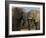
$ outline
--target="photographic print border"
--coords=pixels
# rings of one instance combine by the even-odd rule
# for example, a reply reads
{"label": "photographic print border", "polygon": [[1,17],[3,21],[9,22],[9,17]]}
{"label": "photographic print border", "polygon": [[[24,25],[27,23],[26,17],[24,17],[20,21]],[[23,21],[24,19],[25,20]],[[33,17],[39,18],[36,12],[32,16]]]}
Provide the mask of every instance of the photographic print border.
{"label": "photographic print border", "polygon": [[[22,2],[18,1],[5,1],[5,37],[18,37],[29,36],[36,36],[41,35],[45,35],[45,3],[39,2],[28,2],[20,1]],[[20,4],[18,3],[23,4],[28,4],[39,5],[43,5],[43,33],[32,34],[28,34],[16,35],[9,35],[9,26],[8,21],[9,23],[8,19],[9,19],[8,13],[9,15],[9,4]]]}

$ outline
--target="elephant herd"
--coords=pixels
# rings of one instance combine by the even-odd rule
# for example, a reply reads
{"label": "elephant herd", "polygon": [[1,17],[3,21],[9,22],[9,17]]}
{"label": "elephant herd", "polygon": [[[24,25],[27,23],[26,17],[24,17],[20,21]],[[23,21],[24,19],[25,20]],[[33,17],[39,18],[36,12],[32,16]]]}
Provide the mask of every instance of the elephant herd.
{"label": "elephant herd", "polygon": [[13,8],[12,11],[12,31],[17,31],[26,30],[24,29],[29,30],[40,30],[40,12],[37,10],[32,10],[27,13],[23,12],[22,9],[15,7],[17,8]]}

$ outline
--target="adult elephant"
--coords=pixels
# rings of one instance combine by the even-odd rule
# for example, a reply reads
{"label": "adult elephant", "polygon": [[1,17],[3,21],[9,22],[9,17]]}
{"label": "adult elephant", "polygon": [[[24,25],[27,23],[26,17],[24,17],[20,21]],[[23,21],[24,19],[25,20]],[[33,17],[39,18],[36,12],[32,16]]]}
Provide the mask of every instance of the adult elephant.
{"label": "adult elephant", "polygon": [[19,31],[21,29],[20,25],[23,13],[21,8],[16,8],[18,7],[12,9],[12,30],[15,31]]}
{"label": "adult elephant", "polygon": [[31,30],[39,30],[40,28],[40,11],[38,10],[31,10],[28,14],[28,29]]}

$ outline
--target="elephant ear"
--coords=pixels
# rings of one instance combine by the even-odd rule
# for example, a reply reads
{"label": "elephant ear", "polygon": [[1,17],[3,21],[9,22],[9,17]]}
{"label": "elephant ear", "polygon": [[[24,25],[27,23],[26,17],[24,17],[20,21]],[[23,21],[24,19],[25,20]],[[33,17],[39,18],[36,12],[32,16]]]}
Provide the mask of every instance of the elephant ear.
{"label": "elephant ear", "polygon": [[40,11],[36,10],[32,10],[31,12],[32,14],[31,13],[33,20],[34,18],[36,23],[37,22],[40,20]]}
{"label": "elephant ear", "polygon": [[41,16],[37,15],[36,19],[35,23],[36,22],[40,21],[40,17]]}
{"label": "elephant ear", "polygon": [[37,11],[36,22],[39,22],[40,20],[40,11]]}

